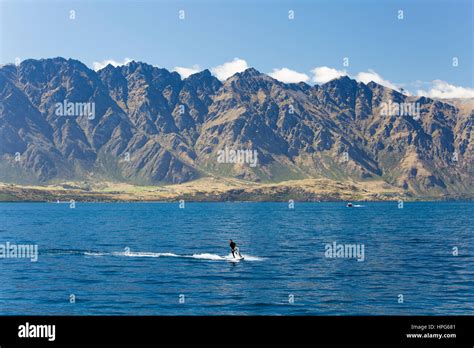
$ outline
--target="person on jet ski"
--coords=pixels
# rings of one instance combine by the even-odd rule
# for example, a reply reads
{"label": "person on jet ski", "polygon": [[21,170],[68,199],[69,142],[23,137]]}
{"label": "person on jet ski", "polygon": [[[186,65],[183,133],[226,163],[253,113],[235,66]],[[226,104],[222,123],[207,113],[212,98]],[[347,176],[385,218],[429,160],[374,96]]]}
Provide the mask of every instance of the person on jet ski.
{"label": "person on jet ski", "polygon": [[236,253],[239,257],[243,257],[242,256],[240,253],[239,249],[236,244],[232,239],[230,239],[229,244],[233,256],[235,259],[235,255]]}

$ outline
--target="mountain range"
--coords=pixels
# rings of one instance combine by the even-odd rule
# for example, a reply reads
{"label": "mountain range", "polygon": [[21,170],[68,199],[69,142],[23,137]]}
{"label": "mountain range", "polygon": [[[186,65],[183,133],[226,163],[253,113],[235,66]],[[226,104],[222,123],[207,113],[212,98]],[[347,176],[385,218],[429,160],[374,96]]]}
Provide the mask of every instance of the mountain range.
{"label": "mountain range", "polygon": [[[304,83],[286,84],[250,68],[219,82],[207,69],[183,79],[177,73],[136,61],[123,66],[108,66],[96,72],[74,59],[55,58],[38,60],[28,59],[17,65],[0,66],[0,182],[20,184],[43,184],[75,180],[95,182],[110,181],[144,185],[159,185],[183,183],[206,177],[236,178],[249,182],[273,183],[291,180],[322,178],[338,181],[382,181],[415,196],[474,197],[474,177],[473,136],[474,112],[472,107],[461,106],[455,100],[445,101],[406,95],[373,82],[365,84],[345,76],[314,87]],[[219,150],[254,150],[258,156],[258,163],[255,167],[244,163],[222,163],[217,160]],[[58,114],[58,104],[94,105],[94,116]],[[405,115],[401,112],[403,105],[415,107],[416,115]],[[393,105],[400,106],[399,113],[394,111]]]}

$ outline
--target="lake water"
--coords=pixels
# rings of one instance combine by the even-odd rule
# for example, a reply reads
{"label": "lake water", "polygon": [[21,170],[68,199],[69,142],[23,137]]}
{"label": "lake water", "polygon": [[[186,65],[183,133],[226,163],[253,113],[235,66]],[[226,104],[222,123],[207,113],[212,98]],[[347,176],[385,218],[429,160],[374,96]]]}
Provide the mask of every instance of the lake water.
{"label": "lake water", "polygon": [[[173,203],[77,203],[73,210],[68,204],[40,203],[0,203],[0,244],[37,244],[39,253],[37,262],[19,258],[0,258],[0,315],[7,315],[250,315],[474,315],[474,204],[462,202],[405,203],[401,210],[396,202],[383,203],[363,203],[357,208],[348,208],[342,203],[296,203],[293,210],[284,203],[187,203],[184,209]],[[342,254],[330,256],[327,251],[330,247],[349,244],[359,247],[359,255]],[[240,262],[232,262],[227,241],[231,238],[236,241],[246,259]]]}

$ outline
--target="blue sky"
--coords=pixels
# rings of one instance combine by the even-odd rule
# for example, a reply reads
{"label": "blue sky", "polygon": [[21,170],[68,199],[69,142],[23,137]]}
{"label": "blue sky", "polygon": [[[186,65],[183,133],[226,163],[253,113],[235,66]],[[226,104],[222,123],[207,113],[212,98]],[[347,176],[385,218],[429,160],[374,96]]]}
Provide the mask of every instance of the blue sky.
{"label": "blue sky", "polygon": [[[473,0],[315,0],[300,1],[200,0],[176,1],[154,0],[141,1],[121,0],[72,1],[50,0],[0,0],[0,64],[12,63],[15,59],[61,57],[78,59],[91,67],[98,67],[105,61],[124,62],[126,58],[142,61],[172,70],[178,67],[190,69],[177,69],[182,75],[205,68],[210,68],[217,77],[224,78],[230,73],[251,66],[286,82],[300,80],[313,84],[341,74],[347,74],[362,81],[373,79],[388,86],[403,87],[414,95],[421,89],[427,94],[445,93],[445,97],[458,96],[474,96]],[[185,10],[185,19],[180,21],[179,10]],[[398,10],[403,10],[404,19],[398,19]],[[349,58],[349,66],[343,66],[344,57]],[[294,11],[294,19],[288,19],[290,9]],[[75,19],[70,19],[70,10],[75,10]],[[458,67],[452,66],[455,56],[458,60]]]}

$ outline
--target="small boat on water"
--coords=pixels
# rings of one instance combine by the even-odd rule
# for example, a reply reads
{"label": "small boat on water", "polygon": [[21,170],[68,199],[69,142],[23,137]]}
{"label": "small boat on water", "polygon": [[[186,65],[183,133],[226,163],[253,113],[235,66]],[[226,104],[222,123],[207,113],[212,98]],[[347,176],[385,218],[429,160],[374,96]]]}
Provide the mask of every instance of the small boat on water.
{"label": "small boat on water", "polygon": [[353,204],[349,202],[350,203],[347,203],[346,207],[353,207]]}

